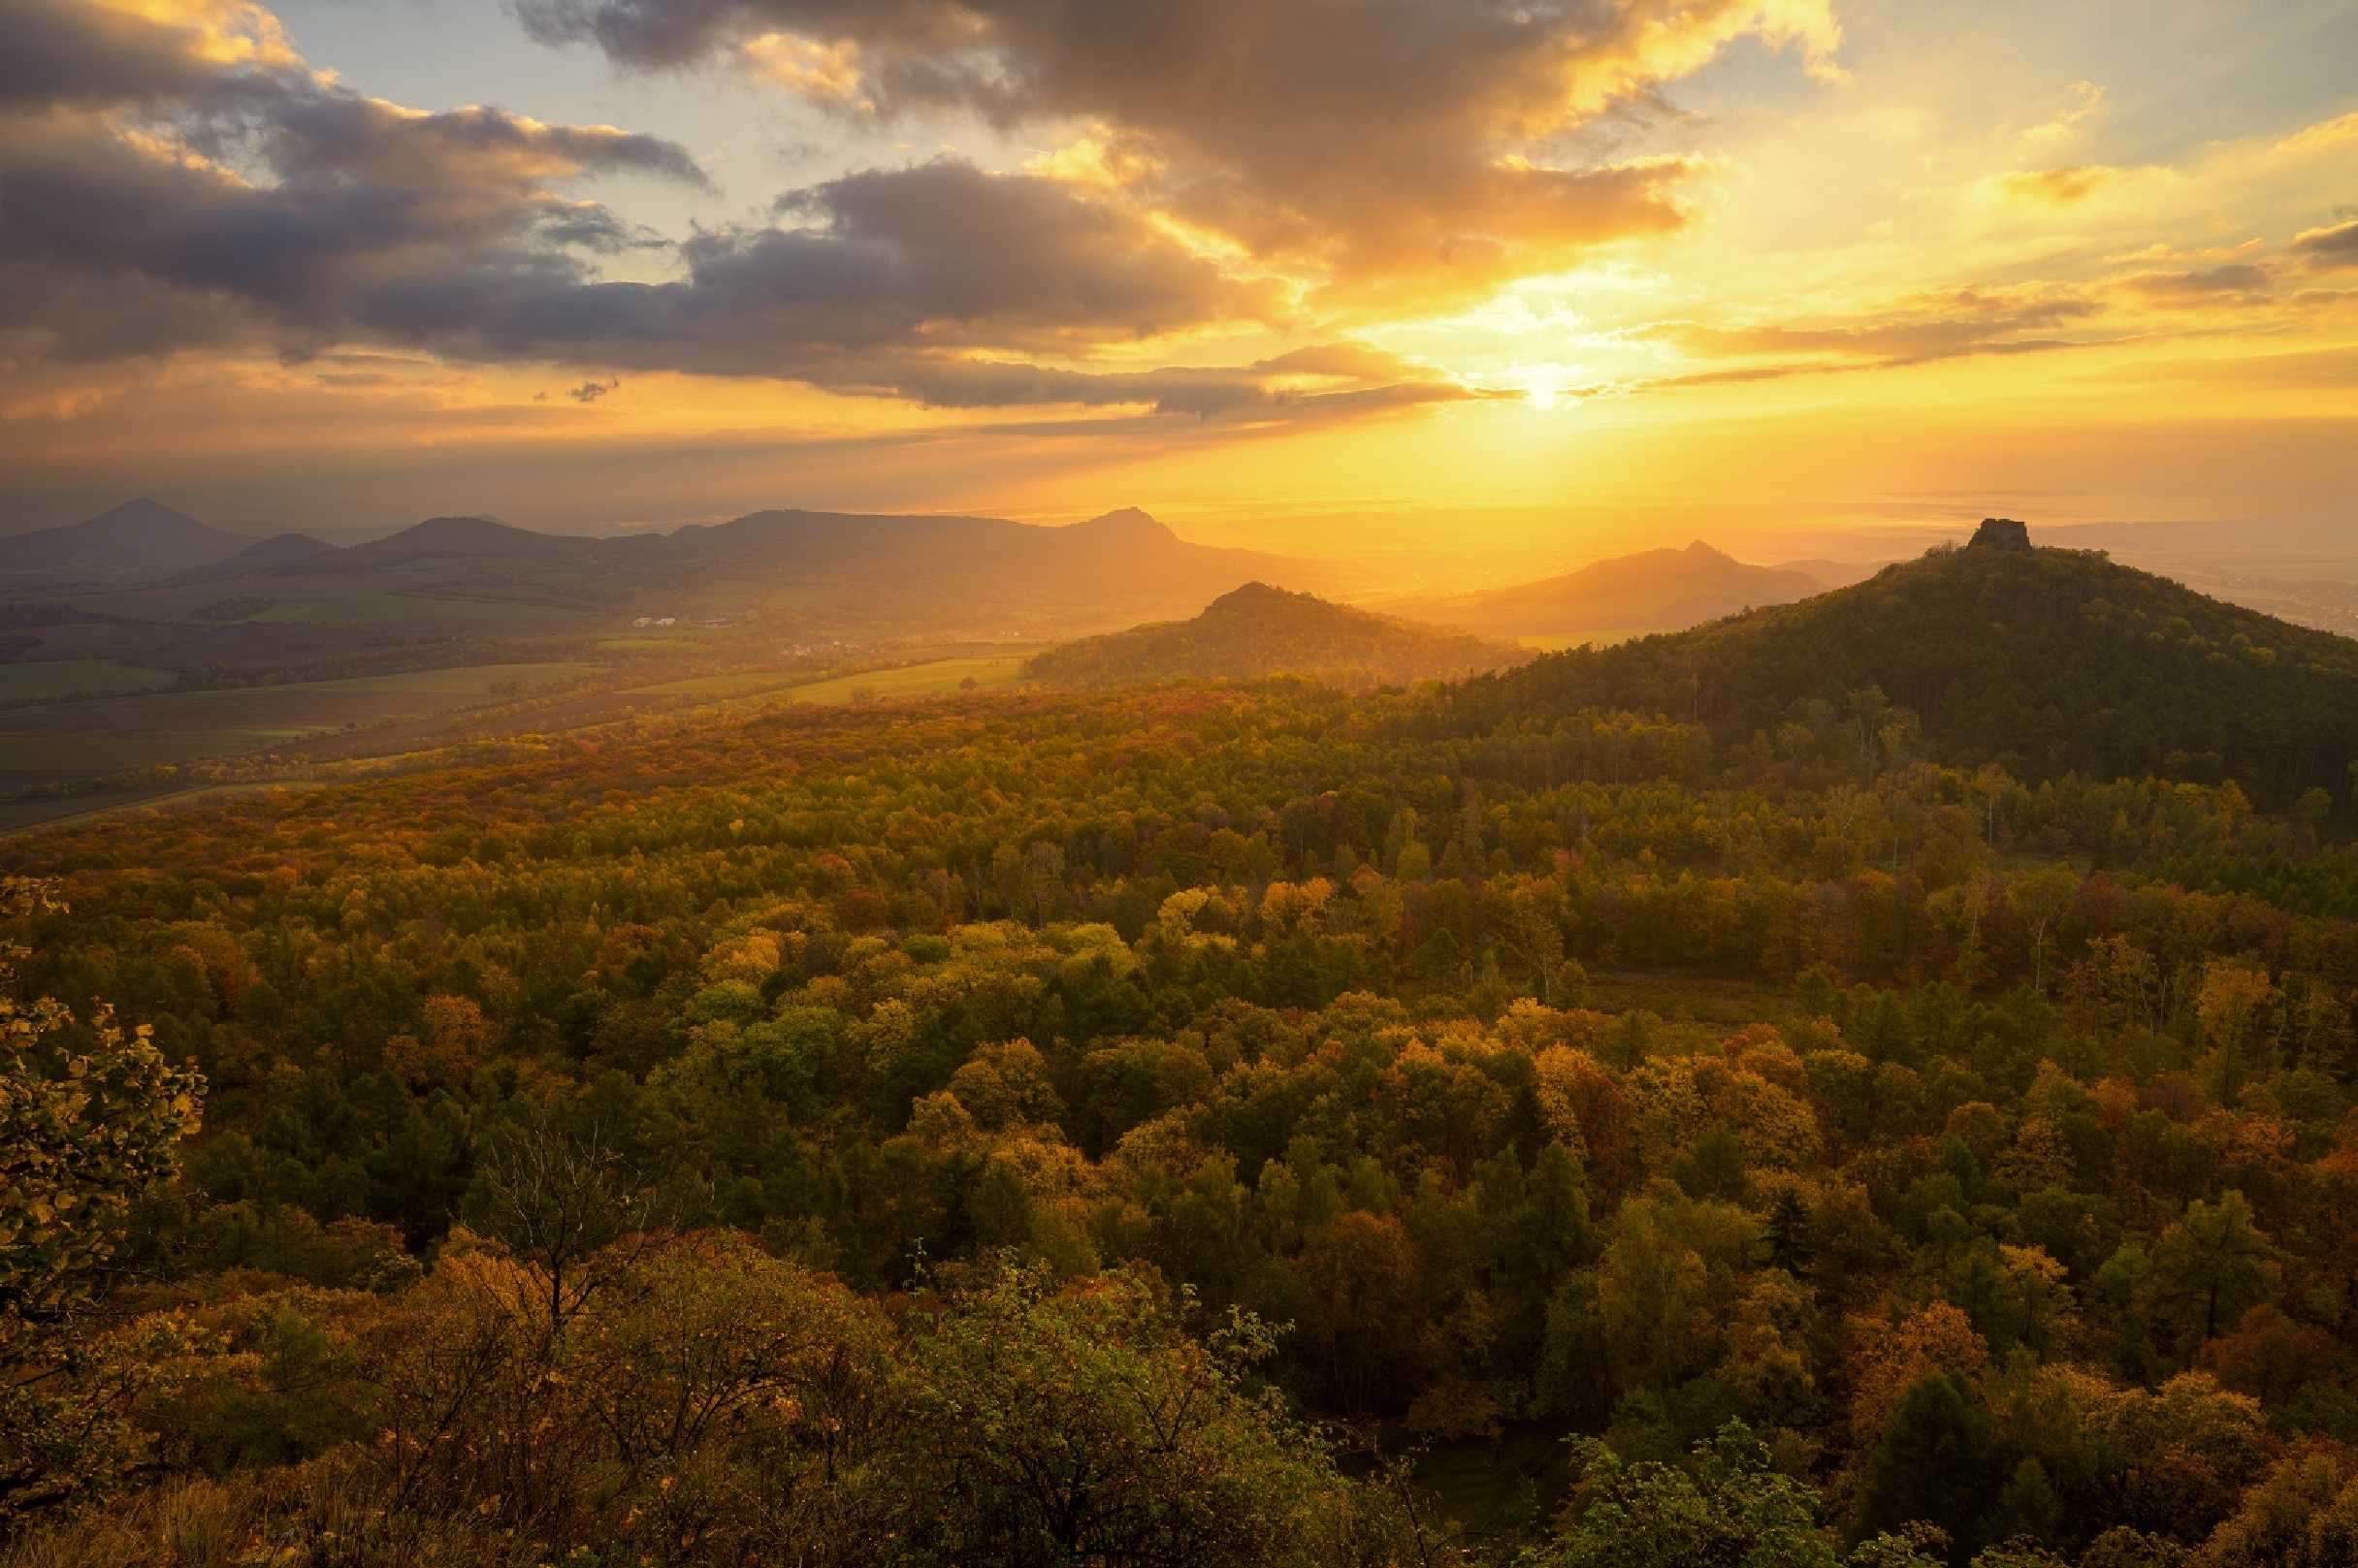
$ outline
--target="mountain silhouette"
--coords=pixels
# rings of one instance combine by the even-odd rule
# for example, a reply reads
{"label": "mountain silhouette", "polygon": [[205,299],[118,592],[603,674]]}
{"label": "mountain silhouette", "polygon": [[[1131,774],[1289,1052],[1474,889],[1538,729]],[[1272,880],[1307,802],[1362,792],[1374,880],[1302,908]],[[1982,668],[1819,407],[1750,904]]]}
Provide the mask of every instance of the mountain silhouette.
{"label": "mountain silhouette", "polygon": [[249,537],[217,529],[150,498],[141,496],[81,523],[0,538],[0,574],[37,574],[160,579],[180,572],[225,561],[256,542]]}
{"label": "mountain silhouette", "polygon": [[1792,602],[1823,591],[1823,583],[1799,571],[1746,564],[1697,539],[1684,549],[1659,549],[1600,560],[1570,573],[1487,592],[1397,605],[1398,612],[1497,637],[1563,637],[1679,629],[1754,606]]}
{"label": "mountain silhouette", "polygon": [[1027,670],[1033,678],[1054,686],[1101,688],[1184,678],[1247,679],[1281,673],[1301,674],[1332,684],[1355,687],[1403,684],[1500,668],[1531,656],[1518,650],[1445,628],[1414,624],[1253,581],[1220,596],[1191,620],[1144,625],[1061,646],[1035,656]]}

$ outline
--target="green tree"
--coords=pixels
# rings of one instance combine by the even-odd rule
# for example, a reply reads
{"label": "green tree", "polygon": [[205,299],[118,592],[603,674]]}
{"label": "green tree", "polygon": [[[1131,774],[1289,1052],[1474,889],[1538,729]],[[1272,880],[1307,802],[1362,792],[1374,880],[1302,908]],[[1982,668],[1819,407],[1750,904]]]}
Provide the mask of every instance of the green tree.
{"label": "green tree", "polygon": [[1184,1304],[1139,1275],[1117,1271],[1059,1290],[1042,1269],[995,1268],[937,1303],[938,1317],[907,1349],[906,1424],[882,1483],[898,1512],[902,1560],[969,1564],[1309,1565],[1375,1559],[1390,1516],[1376,1497],[1341,1478],[1317,1436],[1288,1417],[1276,1391],[1251,1387],[1247,1372],[1275,1348],[1269,1328],[1240,1313],[1199,1340],[1182,1329]]}
{"label": "green tree", "polygon": [[1933,1568],[1937,1560],[1906,1537],[1885,1534],[1861,1543],[1846,1560],[1819,1518],[1819,1496],[1809,1485],[1772,1469],[1765,1449],[1742,1422],[1730,1422],[1709,1442],[1696,1444],[1684,1467],[1650,1461],[1625,1462],[1605,1444],[1588,1439],[1576,1444],[1581,1486],[1554,1538],[1522,1557],[1528,1568]]}
{"label": "green tree", "polygon": [[2214,1204],[2197,1200],[2156,1241],[2147,1281],[2148,1309],[2165,1321],[2174,1321],[2196,1345],[2213,1338],[2275,1291],[2281,1253],[2256,1226],[2249,1202],[2241,1191],[2229,1190]]}
{"label": "green tree", "polygon": [[1911,1520],[1927,1520],[1955,1540],[1965,1539],[1981,1513],[1994,1446],[1990,1421],[1964,1385],[1945,1372],[1931,1372],[1910,1385],[1869,1459],[1860,1504],[1861,1524],[1868,1530],[1891,1529]]}

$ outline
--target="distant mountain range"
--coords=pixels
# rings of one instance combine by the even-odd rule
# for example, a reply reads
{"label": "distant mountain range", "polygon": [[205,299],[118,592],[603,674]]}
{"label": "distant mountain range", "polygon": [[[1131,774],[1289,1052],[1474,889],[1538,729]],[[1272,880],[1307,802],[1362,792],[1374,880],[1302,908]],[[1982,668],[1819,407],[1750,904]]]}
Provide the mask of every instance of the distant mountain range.
{"label": "distant mountain range", "polygon": [[799,623],[862,635],[913,632],[1067,634],[1185,613],[1256,577],[1323,583],[1337,568],[1270,554],[1192,544],[1143,511],[1125,508],[1071,527],[1043,527],[985,517],[770,511],[663,533],[590,536],[536,532],[479,517],[436,517],[370,542],[340,547],[292,532],[259,540],[215,529],[145,499],[78,525],[0,540],[0,569],[28,585],[81,582],[210,584],[233,599],[355,601],[389,592],[407,598],[665,615],[724,615],[781,610]]}
{"label": "distant mountain range", "polygon": [[1698,540],[1682,550],[1665,548],[1601,560],[1562,576],[1475,593],[1387,605],[1396,613],[1501,638],[1608,640],[1645,632],[1681,629],[1753,607],[1788,603],[1822,592],[1826,583],[1801,570],[1746,564]]}
{"label": "distant mountain range", "polygon": [[1248,679],[1286,672],[1347,687],[1407,684],[1422,680],[1454,678],[1511,665],[1532,657],[1527,652],[1440,627],[1410,623],[1253,581],[1220,596],[1190,621],[1144,625],[1064,645],[1034,656],[1025,673],[1047,685],[1101,688],[1182,678]]}
{"label": "distant mountain range", "polygon": [[715,526],[686,526],[670,533],[595,537],[537,533],[476,518],[436,518],[377,541],[286,561],[263,575],[283,579],[380,573],[417,595],[480,598],[492,594],[587,607],[666,610],[677,607],[732,610],[763,602],[891,627],[1018,631],[1031,624],[1104,625],[1199,605],[1213,594],[1276,572],[1318,574],[1317,566],[1259,553],[1191,544],[1141,510],[1124,509],[1069,527],[1051,528],[981,517],[767,511]]}

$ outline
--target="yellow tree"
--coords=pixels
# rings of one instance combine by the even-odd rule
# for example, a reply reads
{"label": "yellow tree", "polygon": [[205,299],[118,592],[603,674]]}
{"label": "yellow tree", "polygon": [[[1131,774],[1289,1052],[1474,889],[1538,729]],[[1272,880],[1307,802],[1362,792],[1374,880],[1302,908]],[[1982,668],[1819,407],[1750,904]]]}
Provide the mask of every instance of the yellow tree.
{"label": "yellow tree", "polygon": [[2235,1104],[2245,1083],[2265,1062],[2274,1044],[2279,994],[2263,971],[2239,963],[2215,960],[2207,965],[2196,1002],[2197,1021],[2212,1049],[2209,1061],[2213,1090],[2222,1106]]}
{"label": "yellow tree", "polygon": [[[202,1080],[195,1072],[169,1065],[144,1026],[125,1031],[103,1005],[84,1019],[55,998],[18,999],[15,965],[31,950],[0,941],[0,1522],[104,1487],[138,1459],[139,1440],[124,1419],[131,1404],[155,1387],[191,1344],[176,1323],[158,1320],[125,1332],[100,1332],[88,1320],[134,1200],[175,1174],[179,1141],[198,1127]],[[12,878],[0,881],[0,918],[63,912],[56,882]]]}

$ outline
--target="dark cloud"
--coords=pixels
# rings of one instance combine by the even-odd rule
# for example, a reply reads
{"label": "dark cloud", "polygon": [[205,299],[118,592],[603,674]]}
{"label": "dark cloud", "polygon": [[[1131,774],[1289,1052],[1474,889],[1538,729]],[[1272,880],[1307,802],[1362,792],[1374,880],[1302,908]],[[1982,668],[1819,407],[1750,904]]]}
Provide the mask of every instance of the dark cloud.
{"label": "dark cloud", "polygon": [[[1086,373],[1022,363],[967,360],[895,361],[876,366],[874,383],[858,389],[947,408],[976,408],[1033,403],[1100,407],[1140,406],[1156,413],[1205,420],[1260,413],[1302,419],[1491,397],[1437,379],[1412,363],[1359,345],[1322,345],[1238,367],[1167,367],[1135,372]],[[1308,387],[1297,384],[1304,377],[1317,378]]]}
{"label": "dark cloud", "polygon": [[[1270,314],[1277,303],[1266,285],[1241,285],[1135,217],[1093,206],[1058,183],[1021,176],[989,176],[965,163],[939,162],[897,171],[872,171],[795,192],[779,205],[796,226],[701,232],[678,247],[684,277],[658,283],[598,281],[569,261],[505,254],[377,279],[350,304],[357,325],[371,335],[468,358],[603,362],[646,368],[799,379],[833,388],[963,404],[977,400],[956,391],[963,356],[1063,349],[1082,353],[1109,339],[1147,337],[1175,329]],[[1082,387],[1092,379],[1080,371],[1030,371],[1028,387]],[[1003,368],[993,365],[979,383],[1009,384]],[[942,387],[940,398],[905,388]],[[1047,400],[1037,390],[1011,400]]]}
{"label": "dark cloud", "polygon": [[1685,220],[1672,193],[1691,168],[1678,161],[1554,168],[1535,155],[1553,135],[1652,98],[1658,84],[1698,67],[1720,45],[1749,32],[1825,51],[1836,34],[1824,5],[1732,0],[517,0],[528,28],[548,42],[589,42],[625,66],[666,69],[726,57],[764,70],[785,38],[796,69],[770,73],[810,97],[866,115],[959,110],[996,125],[1095,123],[1127,193],[1228,236],[1265,259],[1314,264],[1331,271],[1333,303],[1452,298],[1569,259],[1601,240],[1672,229]]}
{"label": "dark cloud", "polygon": [[270,106],[258,128],[263,154],[282,178],[336,176],[402,189],[456,187],[521,190],[584,173],[638,173],[708,190],[711,183],[690,153],[674,142],[609,128],[545,124],[476,105],[441,113],[418,113],[379,100],[331,90],[287,95]]}
{"label": "dark cloud", "polygon": [[1807,324],[1774,324],[1728,328],[1690,322],[1665,323],[1652,332],[1690,353],[1708,358],[1760,358],[1775,362],[1679,378],[1679,382],[1749,380],[1832,368],[1894,368],[1975,354],[2034,351],[2058,344],[2054,331],[2095,317],[2103,308],[2096,301],[2071,292],[2045,292],[2028,296],[1966,290],[1920,298],[1871,316]]}
{"label": "dark cloud", "polygon": [[586,404],[593,403],[619,389],[621,379],[617,377],[605,382],[588,381],[568,390],[566,396],[578,402]]}
{"label": "dark cloud", "polygon": [[2358,217],[2338,224],[2310,230],[2298,235],[2291,243],[2290,249],[2315,269],[2358,267]]}
{"label": "dark cloud", "polygon": [[800,295],[805,272],[824,282],[827,307],[882,316],[890,335],[961,335],[1002,344],[1039,337],[1145,337],[1217,318],[1272,318],[1281,304],[1269,285],[1242,285],[1122,208],[1094,203],[1065,184],[1025,175],[985,175],[969,163],[945,158],[905,170],[868,170],[778,198],[777,210],[810,226],[691,245],[691,266],[699,284]]}
{"label": "dark cloud", "polygon": [[2213,268],[2177,272],[2145,272],[2123,280],[2124,287],[2152,304],[2168,306],[2193,306],[2259,301],[2268,294],[2272,280],[2266,269],[2249,263],[2235,263]]}
{"label": "dark cloud", "polygon": [[341,88],[302,64],[267,12],[239,0],[194,0],[180,16],[167,16],[77,0],[12,0],[6,49],[0,49],[0,114],[19,124],[44,112],[107,112],[135,123],[165,128],[195,150],[219,161],[256,160],[281,178],[352,178],[411,190],[439,185],[514,188],[579,174],[635,172],[710,188],[705,175],[683,146],[662,139],[599,127],[550,125],[476,106],[442,113],[419,113]]}
{"label": "dark cloud", "polygon": [[[48,116],[0,124],[0,275],[15,285],[0,292],[0,326],[42,334],[66,357],[98,358],[259,335],[279,348],[363,337],[382,295],[416,277],[487,270],[550,285],[580,279],[581,267],[534,232],[543,221],[614,230],[601,210],[555,201],[535,184],[503,176],[411,184],[308,168],[268,185],[148,141],[128,139],[96,117]],[[145,340],[125,333],[115,313],[122,299],[143,303],[151,327]]]}
{"label": "dark cloud", "polygon": [[[224,4],[215,15],[176,26],[128,11],[88,5],[81,0],[11,0],[6,24],[6,48],[0,48],[0,109],[29,109],[225,99],[270,82],[301,77],[265,14]],[[225,62],[223,53],[245,55]]]}
{"label": "dark cloud", "polygon": [[611,255],[633,251],[667,250],[672,242],[646,226],[626,221],[596,202],[553,203],[545,208],[533,230],[539,240],[551,245]]}
{"label": "dark cloud", "polygon": [[1941,361],[1975,356],[2016,356],[2092,346],[2088,341],[2063,338],[2025,338],[1973,343],[1913,356],[1858,359],[1822,358],[1784,360],[1660,377],[1631,386],[1585,388],[1580,395],[1659,390],[1762,382],[1796,376],[1895,369]]}
{"label": "dark cloud", "polygon": [[[579,177],[630,173],[705,187],[704,174],[677,144],[607,128],[549,125],[481,107],[425,114],[355,94],[306,68],[264,12],[236,0],[197,0],[174,16],[54,0],[22,0],[0,67],[0,329],[16,352],[93,360],[245,340],[283,350],[315,347],[353,336],[377,290],[434,271],[486,269],[553,280],[583,275],[567,247],[610,252],[644,240],[602,207],[559,188]],[[30,47],[16,50],[19,16]]]}
{"label": "dark cloud", "polygon": [[2066,166],[2034,171],[2019,171],[2002,176],[2002,183],[2009,194],[2064,207],[2082,201],[2115,178],[2119,171],[2104,166]]}

